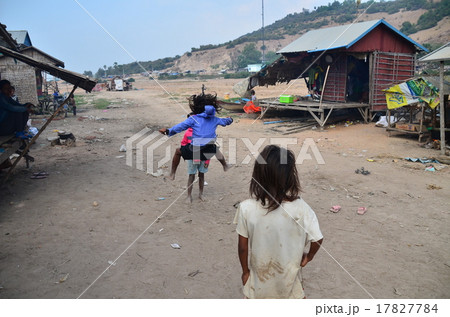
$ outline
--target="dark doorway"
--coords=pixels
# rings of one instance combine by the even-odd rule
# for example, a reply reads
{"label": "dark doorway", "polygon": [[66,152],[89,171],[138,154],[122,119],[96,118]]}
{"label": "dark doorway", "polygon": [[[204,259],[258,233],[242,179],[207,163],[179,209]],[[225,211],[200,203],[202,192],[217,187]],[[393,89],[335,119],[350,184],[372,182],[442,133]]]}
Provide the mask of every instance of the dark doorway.
{"label": "dark doorway", "polygon": [[353,56],[348,56],[347,65],[347,83],[346,100],[352,102],[356,102],[369,103],[369,63],[368,58],[359,59]]}

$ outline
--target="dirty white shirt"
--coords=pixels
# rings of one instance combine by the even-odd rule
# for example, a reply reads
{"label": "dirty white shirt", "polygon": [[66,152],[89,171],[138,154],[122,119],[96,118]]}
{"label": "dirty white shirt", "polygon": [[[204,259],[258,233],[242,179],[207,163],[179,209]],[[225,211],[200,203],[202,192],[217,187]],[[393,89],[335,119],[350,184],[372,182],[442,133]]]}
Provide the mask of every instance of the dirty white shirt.
{"label": "dirty white shirt", "polygon": [[323,238],[315,213],[305,201],[300,198],[292,202],[283,202],[279,208],[270,212],[254,199],[247,199],[239,204],[234,221],[237,225],[237,233],[242,236],[248,238],[249,246],[249,262],[250,276],[243,290],[245,296],[249,298],[304,298],[300,266],[305,245],[311,242],[316,242]]}

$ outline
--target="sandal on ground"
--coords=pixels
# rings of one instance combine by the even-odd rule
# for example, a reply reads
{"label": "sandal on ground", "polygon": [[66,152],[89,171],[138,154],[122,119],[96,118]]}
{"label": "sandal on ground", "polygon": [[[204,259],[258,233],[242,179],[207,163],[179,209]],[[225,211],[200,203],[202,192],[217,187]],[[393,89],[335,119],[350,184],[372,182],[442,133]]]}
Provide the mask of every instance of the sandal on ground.
{"label": "sandal on ground", "polygon": [[341,206],[337,205],[333,206],[330,208],[330,210],[331,212],[336,213],[340,211],[341,210]]}
{"label": "sandal on ground", "polygon": [[366,207],[359,207],[357,211],[357,214],[362,215],[364,215],[366,213],[367,209]]}

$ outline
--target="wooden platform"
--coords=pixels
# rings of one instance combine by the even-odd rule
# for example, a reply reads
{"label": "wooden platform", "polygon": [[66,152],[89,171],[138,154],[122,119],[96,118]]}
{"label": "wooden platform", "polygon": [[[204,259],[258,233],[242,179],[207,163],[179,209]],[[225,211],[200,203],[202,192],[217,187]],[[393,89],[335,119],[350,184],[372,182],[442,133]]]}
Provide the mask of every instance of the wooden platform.
{"label": "wooden platform", "polygon": [[[260,105],[263,109],[263,110],[259,118],[262,118],[269,109],[281,110],[285,109],[303,111],[308,111],[319,124],[322,128],[325,125],[329,117],[333,110],[338,109],[358,109],[365,122],[368,122],[369,118],[369,104],[351,102],[347,103],[343,103],[323,102],[306,100],[296,101],[292,103],[282,103],[278,101],[270,100],[260,100]],[[328,115],[325,118],[325,113]]]}

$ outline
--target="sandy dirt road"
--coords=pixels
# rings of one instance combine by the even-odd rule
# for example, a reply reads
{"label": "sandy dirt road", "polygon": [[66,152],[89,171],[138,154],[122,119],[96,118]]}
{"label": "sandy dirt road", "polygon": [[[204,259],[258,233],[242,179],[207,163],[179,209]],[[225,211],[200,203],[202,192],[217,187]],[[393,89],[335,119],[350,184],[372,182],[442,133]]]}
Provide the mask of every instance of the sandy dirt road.
{"label": "sandy dirt road", "polygon": [[[230,127],[217,129],[224,141],[222,149],[227,158],[231,154],[229,139],[236,138],[236,166],[225,174],[215,159],[206,175],[205,203],[195,199],[192,205],[185,200],[186,164],[181,162],[175,182],[162,177],[154,177],[126,164],[124,154],[118,150],[126,140],[146,126],[153,130],[180,122],[185,118],[186,96],[199,92],[202,81],[168,81],[161,84],[174,95],[172,100],[156,83],[138,80],[135,85],[139,90],[124,92],[77,93],[88,98],[103,98],[113,101],[116,108],[103,110],[81,105],[78,117],[54,121],[32,149],[36,161],[28,171],[22,162],[0,195],[0,298],[76,298],[82,294],[82,298],[242,298],[236,234],[234,225],[235,203],[248,197],[248,188],[254,159],[241,138],[246,137],[254,144],[262,137],[267,145],[271,138],[281,137],[259,121],[233,114],[235,121]],[[449,215],[450,211],[450,167],[427,173],[423,164],[403,161],[403,157],[428,157],[438,155],[437,151],[420,148],[414,138],[388,137],[385,131],[370,124],[339,125],[324,131],[310,130],[290,135],[298,144],[288,146],[298,155],[304,139],[313,138],[326,164],[318,164],[314,156],[298,166],[304,198],[316,212],[325,238],[324,248],[303,271],[306,295],[311,298],[446,298],[450,293]],[[54,129],[70,131],[77,137],[76,147],[52,146],[45,138],[55,135]],[[209,80],[205,85],[220,96],[230,91],[236,80]],[[180,134],[166,142],[173,152],[181,140]],[[30,179],[31,173],[40,171],[50,173],[46,179]],[[257,88],[257,96],[268,97],[276,93]],[[342,205],[342,210],[336,214],[329,211],[331,205]],[[362,167],[370,171],[370,175],[355,174],[355,170]],[[367,213],[361,217],[355,211],[362,206],[367,207]],[[250,164],[241,163],[248,154],[251,159]],[[172,243],[178,243],[182,249],[172,249]],[[120,257],[114,265],[108,264]],[[278,87],[278,93],[286,87]]]}

